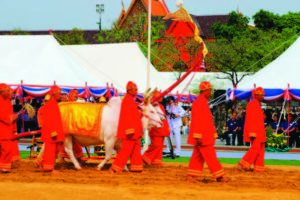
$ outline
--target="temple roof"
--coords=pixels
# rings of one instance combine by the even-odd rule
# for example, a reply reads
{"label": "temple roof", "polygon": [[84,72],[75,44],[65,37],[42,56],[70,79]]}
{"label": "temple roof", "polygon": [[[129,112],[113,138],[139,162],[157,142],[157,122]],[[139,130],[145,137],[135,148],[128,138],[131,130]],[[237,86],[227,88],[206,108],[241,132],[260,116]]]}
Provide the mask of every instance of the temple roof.
{"label": "temple roof", "polygon": [[201,31],[201,35],[206,36],[204,37],[209,37],[213,36],[213,31],[212,33],[211,27],[214,23],[219,22],[222,24],[226,24],[227,20],[229,19],[229,15],[213,15],[201,16],[191,15],[194,21],[198,27]]}
{"label": "temple roof", "polygon": [[[163,1],[165,0],[152,0],[152,16],[164,16],[168,14],[169,12],[169,11],[165,2]],[[148,4],[149,0],[132,0],[132,1],[129,7],[126,12],[127,13],[124,13],[124,9],[122,9],[121,13],[118,19],[118,25],[121,27],[125,20],[131,12],[138,1],[142,1],[141,2],[147,12],[148,10]]]}
{"label": "temple roof", "polygon": [[[165,0],[152,0],[152,16],[164,16],[169,13],[169,11],[164,1]],[[144,3],[147,11],[148,11],[148,4],[149,0],[143,0]]]}

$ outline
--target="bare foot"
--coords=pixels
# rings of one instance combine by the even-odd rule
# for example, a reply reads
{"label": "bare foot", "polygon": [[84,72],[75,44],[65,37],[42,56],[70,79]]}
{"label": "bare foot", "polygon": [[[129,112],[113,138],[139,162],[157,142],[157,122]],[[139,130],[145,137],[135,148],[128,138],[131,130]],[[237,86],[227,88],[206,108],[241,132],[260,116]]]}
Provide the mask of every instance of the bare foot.
{"label": "bare foot", "polygon": [[238,170],[242,172],[244,171],[248,171],[240,164],[238,164],[237,167]]}
{"label": "bare foot", "polygon": [[110,167],[109,172],[111,175],[117,174],[117,172],[111,168]]}

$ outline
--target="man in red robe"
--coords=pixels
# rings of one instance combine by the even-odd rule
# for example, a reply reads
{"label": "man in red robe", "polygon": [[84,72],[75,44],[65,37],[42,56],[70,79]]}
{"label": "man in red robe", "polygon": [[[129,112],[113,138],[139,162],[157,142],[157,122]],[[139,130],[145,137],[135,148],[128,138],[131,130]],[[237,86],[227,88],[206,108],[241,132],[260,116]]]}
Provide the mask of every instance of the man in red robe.
{"label": "man in red robe", "polygon": [[[79,160],[83,160],[84,158],[83,149],[82,151],[82,146],[78,144],[79,143],[73,141],[73,150],[75,157]],[[74,89],[70,90],[68,97],[68,102],[76,102],[78,99],[78,90]],[[64,145],[63,145],[61,149],[61,157],[64,158],[69,158],[68,154],[65,152]]]}
{"label": "man in red robe", "polygon": [[227,182],[228,178],[224,177],[225,173],[223,168],[217,158],[216,153],[214,146],[217,135],[215,127],[213,121],[212,115],[209,107],[208,100],[211,96],[212,86],[208,81],[204,81],[199,85],[200,94],[196,100],[192,103],[191,123],[190,130],[188,138],[188,143],[194,146],[192,156],[189,163],[188,176],[188,181],[195,182],[198,178],[202,176],[204,162],[206,162],[211,172],[218,182]]}
{"label": "man in red robe", "polygon": [[[21,158],[18,144],[18,140],[14,140],[16,141],[12,141],[12,162],[16,162],[21,161]],[[17,131],[17,123],[14,123],[13,126],[13,133],[12,131],[13,136],[18,134]],[[11,99],[13,95],[13,91],[10,87],[10,97]],[[19,115],[19,113],[16,113],[16,115]]]}
{"label": "man in red robe", "polygon": [[[163,165],[162,160],[162,156],[164,144],[164,137],[169,136],[170,134],[170,129],[167,118],[163,121],[163,126],[160,128],[153,128],[149,131],[149,135],[151,140],[151,144],[148,149],[144,154],[143,156],[143,160],[146,164],[150,165],[161,166]],[[160,103],[162,100],[161,93],[157,91],[153,94],[153,98],[155,99],[159,97],[161,97],[161,98],[156,100],[158,101],[153,103],[155,106],[159,106],[160,108],[163,112],[165,115],[165,110],[162,104]]]}
{"label": "man in red robe", "polygon": [[143,132],[142,124],[141,119],[141,114],[139,110],[138,111],[138,106],[134,99],[136,96],[138,90],[136,84],[130,81],[128,82],[126,87],[127,91],[126,95],[122,101],[119,122],[118,127],[117,138],[122,140],[122,148],[118,153],[115,160],[112,165],[110,169],[110,173],[121,173],[125,166],[130,156],[131,159],[131,164],[130,171],[135,172],[143,172],[143,163],[141,153],[141,144],[140,140],[142,136]]}
{"label": "man in red robe", "polygon": [[14,149],[13,148],[13,143],[10,139],[12,138],[13,132],[13,124],[16,122],[18,115],[13,113],[13,108],[11,102],[11,89],[5,84],[1,83],[0,86],[0,170],[2,173],[6,173],[10,172],[11,168],[12,161]]}
{"label": "man in red robe", "polygon": [[246,110],[246,115],[244,131],[244,142],[251,142],[251,147],[241,160],[238,165],[238,169],[243,170],[250,170],[251,165],[254,165],[254,172],[264,172],[264,152],[265,148],[266,136],[264,125],[264,120],[263,111],[259,103],[263,100],[264,94],[264,89],[261,87],[259,87],[253,90],[253,100],[248,103]]}
{"label": "man in red robe", "polygon": [[48,172],[52,172],[54,169],[55,160],[57,155],[60,150],[64,140],[64,136],[61,116],[58,104],[60,97],[61,91],[59,87],[53,86],[49,93],[51,97],[49,101],[45,105],[43,109],[42,122],[43,122],[42,129],[42,134],[41,139],[44,143],[44,153],[42,159],[41,165],[43,171]]}

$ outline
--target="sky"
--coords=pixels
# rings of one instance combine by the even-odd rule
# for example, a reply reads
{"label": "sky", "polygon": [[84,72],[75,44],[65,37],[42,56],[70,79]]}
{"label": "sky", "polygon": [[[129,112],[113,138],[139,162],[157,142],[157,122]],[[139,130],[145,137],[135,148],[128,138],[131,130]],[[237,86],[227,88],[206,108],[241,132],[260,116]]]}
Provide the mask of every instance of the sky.
{"label": "sky", "polygon": [[[109,29],[118,18],[122,8],[121,0],[0,0],[0,31],[17,29],[28,30],[47,30],[51,29],[56,30],[69,30],[75,27],[86,30],[94,30],[98,29],[98,22],[100,17],[98,13],[96,13],[96,4],[105,4],[105,10],[101,17],[102,21],[102,27],[105,29]],[[245,15],[251,17],[258,11],[261,9],[267,10],[279,14],[285,14],[289,12],[300,12],[300,4],[299,0],[204,0],[184,0],[184,5],[191,14],[200,15],[207,15],[226,14],[238,8]],[[174,11],[177,9],[176,4],[177,0],[165,0],[170,11]],[[126,10],[129,6],[132,0],[123,0]]]}

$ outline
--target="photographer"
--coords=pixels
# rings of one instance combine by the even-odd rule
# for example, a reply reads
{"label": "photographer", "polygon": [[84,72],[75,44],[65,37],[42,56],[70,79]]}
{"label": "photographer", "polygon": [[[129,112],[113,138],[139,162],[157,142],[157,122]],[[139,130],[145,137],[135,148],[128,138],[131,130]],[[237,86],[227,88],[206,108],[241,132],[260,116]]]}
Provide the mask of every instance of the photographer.
{"label": "photographer", "polygon": [[170,97],[169,98],[169,104],[166,108],[166,112],[168,119],[171,131],[170,137],[172,141],[173,136],[174,138],[175,136],[175,146],[176,144],[175,154],[178,158],[179,157],[181,152],[181,135],[182,117],[184,116],[185,112],[183,108],[179,105],[178,104],[178,98],[175,102],[175,98],[172,96]]}

